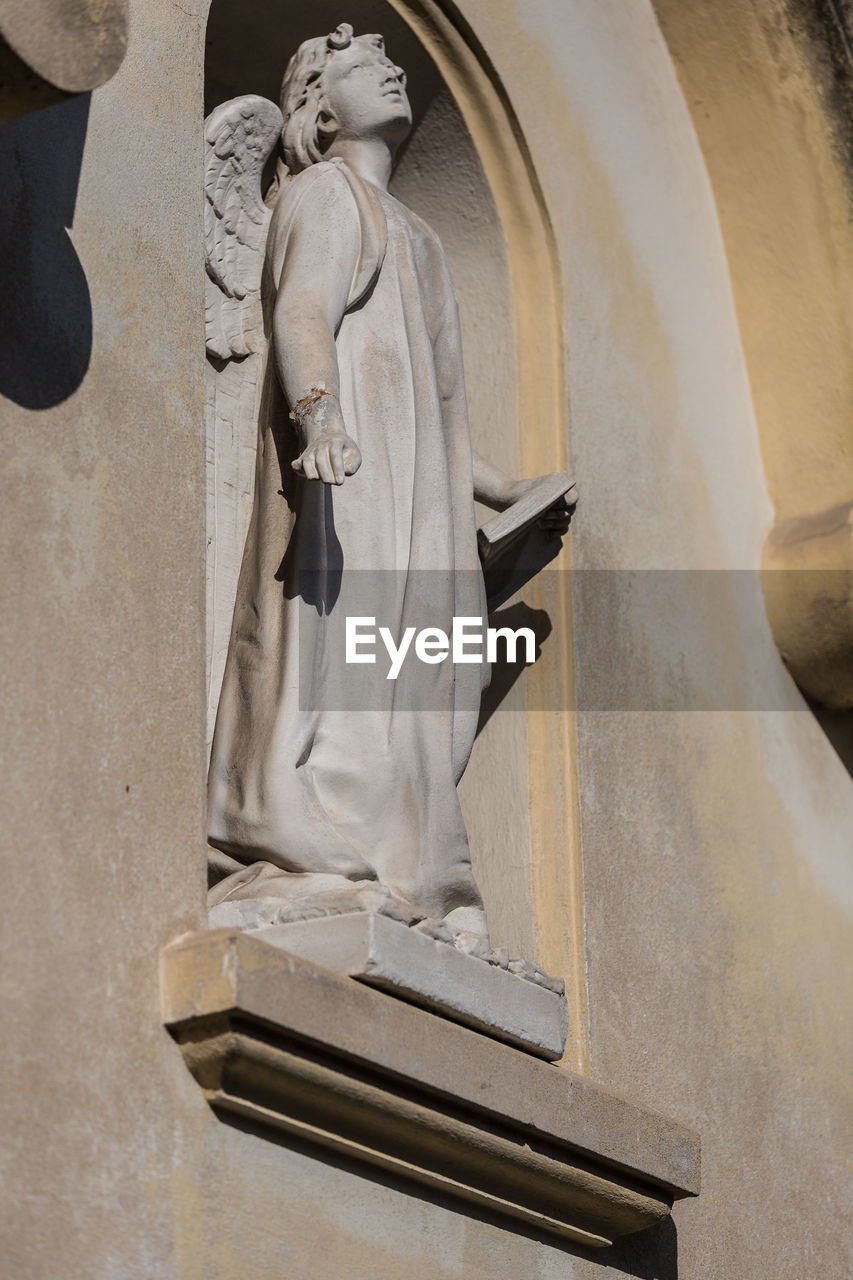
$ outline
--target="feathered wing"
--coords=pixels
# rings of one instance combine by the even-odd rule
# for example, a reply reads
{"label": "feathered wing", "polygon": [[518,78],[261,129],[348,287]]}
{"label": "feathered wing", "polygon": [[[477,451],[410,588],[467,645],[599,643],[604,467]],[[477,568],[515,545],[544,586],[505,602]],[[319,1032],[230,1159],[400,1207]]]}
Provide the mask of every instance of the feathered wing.
{"label": "feathered wing", "polygon": [[208,738],[210,742],[228,645],[240,562],[252,508],[257,434],[257,415],[267,346],[261,301],[261,282],[271,210],[264,203],[261,183],[264,167],[281,135],[282,115],[275,103],[256,95],[246,95],[218,106],[205,121],[205,312],[208,361],[205,410],[207,445],[207,614]]}
{"label": "feathered wing", "polygon": [[205,121],[205,202],[206,310],[207,352],[222,360],[249,355],[263,344],[263,323],[260,298],[261,277],[270,212],[264,202],[261,187],[262,171],[281,133],[282,115],[275,103],[254,94],[230,100],[216,108]]}

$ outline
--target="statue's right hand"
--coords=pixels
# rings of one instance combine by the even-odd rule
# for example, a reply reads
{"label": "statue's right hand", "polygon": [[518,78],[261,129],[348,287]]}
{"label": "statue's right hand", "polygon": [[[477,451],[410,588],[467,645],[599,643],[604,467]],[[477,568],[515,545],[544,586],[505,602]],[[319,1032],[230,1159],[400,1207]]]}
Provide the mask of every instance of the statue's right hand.
{"label": "statue's right hand", "polygon": [[293,470],[310,480],[320,480],[328,484],[341,485],[346,477],[358,471],[362,461],[358,445],[342,430],[328,430],[319,433],[306,447],[292,465]]}

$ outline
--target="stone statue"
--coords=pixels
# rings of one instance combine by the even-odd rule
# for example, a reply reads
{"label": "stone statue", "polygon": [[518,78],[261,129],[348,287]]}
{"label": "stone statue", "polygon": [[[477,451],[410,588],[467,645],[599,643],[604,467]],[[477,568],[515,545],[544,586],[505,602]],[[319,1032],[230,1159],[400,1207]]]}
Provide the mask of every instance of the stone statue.
{"label": "stone statue", "polygon": [[[209,841],[232,858],[234,870],[211,890],[212,921],[255,926],[362,909],[382,913],[493,960],[456,789],[473,745],[485,664],[420,663],[426,711],[398,709],[395,690],[356,711],[325,696],[373,674],[357,664],[345,671],[333,627],[355,598],[346,582],[382,580],[383,607],[400,636],[411,626],[437,625],[449,633],[454,617],[485,617],[473,500],[503,511],[529,492],[534,481],[513,481],[471,453],[456,301],[443,250],[431,228],[387,192],[397,149],[412,127],[404,72],[387,58],[381,35],[356,36],[345,23],[329,36],[304,42],[287,67],[279,110],[264,98],[247,96],[219,106],[207,120],[208,351],[217,370],[260,351],[257,380],[249,376],[239,395],[257,405],[259,429],[254,506],[243,558],[213,743],[209,780]],[[282,156],[266,202],[261,197],[261,172],[280,138]],[[561,499],[543,517],[557,538],[567,529],[570,507]],[[427,610],[418,575],[430,583]],[[229,412],[216,392],[214,413]]]}

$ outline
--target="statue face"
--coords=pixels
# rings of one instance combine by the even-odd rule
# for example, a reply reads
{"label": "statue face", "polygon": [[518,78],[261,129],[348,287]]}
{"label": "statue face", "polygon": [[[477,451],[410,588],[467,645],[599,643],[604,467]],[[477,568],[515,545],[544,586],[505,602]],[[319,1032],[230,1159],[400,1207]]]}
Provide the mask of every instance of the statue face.
{"label": "statue face", "polygon": [[382,36],[369,35],[354,39],[347,48],[337,51],[330,57],[323,74],[323,88],[326,105],[338,138],[358,138],[379,137],[394,146],[407,136],[412,123],[411,110],[405,90],[405,73],[386,57]]}

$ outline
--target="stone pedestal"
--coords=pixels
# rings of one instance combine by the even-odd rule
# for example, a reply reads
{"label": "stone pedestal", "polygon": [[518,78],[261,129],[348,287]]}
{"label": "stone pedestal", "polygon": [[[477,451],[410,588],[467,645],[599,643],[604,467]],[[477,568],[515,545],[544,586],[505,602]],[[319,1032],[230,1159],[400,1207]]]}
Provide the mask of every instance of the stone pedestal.
{"label": "stone pedestal", "polygon": [[468,955],[445,942],[437,941],[389,918],[366,911],[271,926],[256,931],[253,936],[322,967],[369,984],[543,1058],[553,1060],[562,1057],[568,1029],[566,997],[494,965]]}

